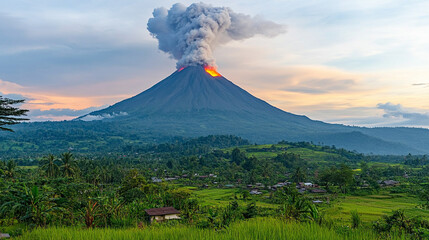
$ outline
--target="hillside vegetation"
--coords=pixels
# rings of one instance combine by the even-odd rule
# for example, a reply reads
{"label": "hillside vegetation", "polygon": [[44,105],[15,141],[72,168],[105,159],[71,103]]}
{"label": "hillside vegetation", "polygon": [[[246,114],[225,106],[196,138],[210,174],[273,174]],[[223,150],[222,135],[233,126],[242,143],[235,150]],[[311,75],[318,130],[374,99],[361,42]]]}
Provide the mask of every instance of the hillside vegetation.
{"label": "hillside vegetation", "polygon": [[[49,154],[27,158],[16,158],[6,155],[0,163],[0,231],[22,239],[122,239],[132,237],[144,239],[174,239],[178,238],[229,239],[269,239],[288,236],[293,239],[426,239],[429,234],[429,159],[425,156],[384,156],[366,155],[333,146],[321,146],[306,142],[282,142],[266,145],[254,145],[238,137],[230,136],[209,136],[193,139],[177,139],[171,143],[141,145],[106,153],[79,152],[75,149],[59,154]],[[180,220],[163,223],[149,223],[145,208],[173,207],[181,211]]]}

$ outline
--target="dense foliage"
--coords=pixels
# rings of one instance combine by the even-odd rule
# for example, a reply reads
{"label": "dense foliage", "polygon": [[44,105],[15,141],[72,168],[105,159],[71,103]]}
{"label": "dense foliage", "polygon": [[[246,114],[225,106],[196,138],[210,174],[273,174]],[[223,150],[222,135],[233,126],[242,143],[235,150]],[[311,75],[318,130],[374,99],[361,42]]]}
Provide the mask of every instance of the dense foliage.
{"label": "dense foliage", "polygon": [[[393,213],[374,223],[363,222],[358,211],[349,212],[350,225],[345,226],[332,220],[329,215],[330,204],[318,205],[313,200],[334,201],[342,196],[357,196],[373,194],[381,192],[402,193],[419,199],[418,209],[428,209],[429,191],[427,181],[429,177],[428,165],[419,160],[418,169],[409,165],[411,159],[425,159],[425,156],[404,156],[402,164],[393,165],[374,162],[377,157],[367,156],[335,147],[317,146],[310,143],[297,143],[283,142],[271,145],[251,145],[243,139],[231,136],[209,136],[190,140],[178,140],[170,144],[150,145],[121,152],[99,153],[80,153],[73,150],[58,154],[49,154],[29,160],[25,159],[0,161],[0,226],[21,229],[10,231],[14,235],[40,227],[46,228],[59,227],[51,234],[60,234],[55,231],[77,231],[72,226],[87,228],[152,228],[144,209],[168,206],[172,206],[181,211],[182,218],[178,224],[192,232],[211,235],[213,229],[224,232],[231,227],[235,228],[248,219],[268,216],[272,218],[256,221],[274,221],[273,226],[278,223],[289,224],[298,222],[309,228],[316,228],[319,233],[341,238],[359,239],[357,232],[363,232],[372,238],[383,236],[395,237],[401,235],[408,238],[421,239],[427,236],[428,228],[427,220],[407,216],[404,212]],[[193,189],[229,189],[236,191],[233,198],[221,205],[203,205],[203,199],[194,194]],[[304,187],[309,181],[315,190],[324,191],[322,195],[315,195]],[[44,230],[36,230],[25,238],[43,236]],[[250,194],[249,186],[261,191],[261,196]],[[387,186],[383,181],[395,181],[401,181],[400,185]],[[270,230],[261,230],[263,235]],[[135,234],[132,229],[129,234]]]}

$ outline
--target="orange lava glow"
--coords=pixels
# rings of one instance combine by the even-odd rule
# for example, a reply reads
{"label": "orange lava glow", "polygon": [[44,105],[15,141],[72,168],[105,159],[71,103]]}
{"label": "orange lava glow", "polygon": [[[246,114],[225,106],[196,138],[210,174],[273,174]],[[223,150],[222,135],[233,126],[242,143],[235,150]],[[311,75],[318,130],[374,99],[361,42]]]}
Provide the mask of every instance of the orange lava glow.
{"label": "orange lava glow", "polygon": [[182,68],[178,69],[178,72],[182,71],[185,67],[180,67]]}
{"label": "orange lava glow", "polygon": [[213,77],[217,77],[222,76],[217,72],[215,67],[207,66],[204,67],[204,68],[206,72],[210,74]]}

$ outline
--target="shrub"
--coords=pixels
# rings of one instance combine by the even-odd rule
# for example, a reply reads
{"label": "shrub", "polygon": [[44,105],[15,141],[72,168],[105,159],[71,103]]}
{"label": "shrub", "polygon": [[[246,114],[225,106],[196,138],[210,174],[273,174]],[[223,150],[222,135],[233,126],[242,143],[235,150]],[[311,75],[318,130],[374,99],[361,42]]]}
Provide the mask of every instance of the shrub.
{"label": "shrub", "polygon": [[352,224],[352,228],[358,228],[360,226],[361,222],[360,216],[359,215],[357,211],[356,210],[352,210],[354,211],[351,211],[351,218]]}

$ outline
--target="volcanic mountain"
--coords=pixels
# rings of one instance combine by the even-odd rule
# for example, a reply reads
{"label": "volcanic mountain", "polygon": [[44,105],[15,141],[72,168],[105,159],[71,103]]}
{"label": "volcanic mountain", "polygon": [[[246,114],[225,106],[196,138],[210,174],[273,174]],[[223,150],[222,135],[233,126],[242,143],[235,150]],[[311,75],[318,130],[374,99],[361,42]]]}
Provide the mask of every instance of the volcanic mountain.
{"label": "volcanic mountain", "polygon": [[[154,134],[160,136],[183,136],[187,137],[200,136],[211,134],[231,134],[240,136],[259,143],[271,143],[282,140],[293,141],[309,141],[342,147],[367,153],[398,154],[429,152],[425,146],[429,146],[429,130],[418,129],[419,134],[410,133],[416,129],[402,128],[382,128],[376,129],[352,127],[315,121],[307,117],[286,112],[273,106],[262,100],[255,97],[214,71],[209,71],[201,66],[190,66],[174,72],[168,77],[147,90],[135,96],[117,103],[107,108],[89,114],[76,119],[85,121],[94,120],[100,120],[104,122],[115,122],[124,126],[124,128],[139,134]],[[403,139],[404,134],[408,136]]]}

